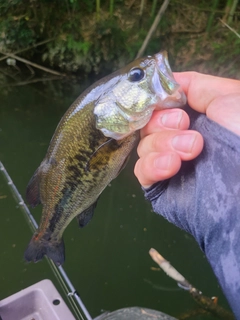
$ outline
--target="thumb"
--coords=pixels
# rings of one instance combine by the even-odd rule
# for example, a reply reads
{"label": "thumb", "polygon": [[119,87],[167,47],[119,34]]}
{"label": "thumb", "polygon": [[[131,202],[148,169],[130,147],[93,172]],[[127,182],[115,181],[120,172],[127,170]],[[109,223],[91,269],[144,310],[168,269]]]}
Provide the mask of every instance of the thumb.
{"label": "thumb", "polygon": [[240,135],[240,81],[231,79],[223,78],[192,72],[183,72],[179,73],[174,73],[175,80],[180,84],[187,96],[190,107],[201,113],[205,113],[210,119],[218,123],[236,134]]}
{"label": "thumb", "polygon": [[238,135],[240,135],[240,93],[234,93],[226,95],[217,97],[209,104],[209,106],[206,111],[207,117],[214,121]]}

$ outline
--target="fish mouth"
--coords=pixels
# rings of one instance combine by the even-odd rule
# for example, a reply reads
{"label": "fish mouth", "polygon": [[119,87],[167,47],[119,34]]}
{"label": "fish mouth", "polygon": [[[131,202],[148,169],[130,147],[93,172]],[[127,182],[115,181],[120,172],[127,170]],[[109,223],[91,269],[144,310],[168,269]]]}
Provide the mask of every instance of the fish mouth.
{"label": "fish mouth", "polygon": [[157,110],[165,108],[172,108],[183,107],[186,103],[187,100],[185,95],[179,84],[175,80],[171,69],[168,60],[168,55],[166,51],[161,52],[154,55],[156,63],[156,68],[152,79],[152,83],[153,89],[159,99],[156,105]]}

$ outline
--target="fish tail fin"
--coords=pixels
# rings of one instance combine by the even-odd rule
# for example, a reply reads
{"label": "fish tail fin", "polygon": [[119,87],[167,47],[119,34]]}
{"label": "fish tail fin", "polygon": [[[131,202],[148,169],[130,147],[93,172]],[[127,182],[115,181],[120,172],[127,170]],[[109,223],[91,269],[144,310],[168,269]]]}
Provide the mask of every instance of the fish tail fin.
{"label": "fish tail fin", "polygon": [[55,242],[47,241],[41,238],[38,240],[36,240],[36,236],[33,236],[24,254],[24,257],[27,262],[32,262],[30,261],[36,262],[40,261],[45,255],[49,258],[53,260],[53,262],[57,264],[58,265],[62,265],[65,259],[65,256],[64,243],[62,239],[58,242]]}

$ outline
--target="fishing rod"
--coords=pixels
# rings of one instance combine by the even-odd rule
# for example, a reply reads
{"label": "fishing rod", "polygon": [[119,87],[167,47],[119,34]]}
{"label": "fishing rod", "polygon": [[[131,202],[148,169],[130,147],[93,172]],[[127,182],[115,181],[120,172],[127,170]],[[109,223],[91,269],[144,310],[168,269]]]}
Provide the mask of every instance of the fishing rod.
{"label": "fishing rod", "polygon": [[[54,274],[60,283],[64,292],[65,292],[78,320],[84,320],[83,314],[87,320],[93,320],[91,316],[82,301],[79,295],[73,285],[62,266],[58,266],[50,259],[47,256],[46,258]],[[38,227],[38,225],[24,201],[22,197],[7,171],[4,166],[0,160],[0,169],[10,188],[14,197],[22,211],[24,212],[28,222],[32,230],[35,231]]]}

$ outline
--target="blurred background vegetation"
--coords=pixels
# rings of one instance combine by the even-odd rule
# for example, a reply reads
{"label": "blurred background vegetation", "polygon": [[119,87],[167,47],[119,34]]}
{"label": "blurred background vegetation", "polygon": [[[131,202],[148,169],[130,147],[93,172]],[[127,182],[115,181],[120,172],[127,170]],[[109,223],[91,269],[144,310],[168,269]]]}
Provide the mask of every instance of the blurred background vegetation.
{"label": "blurred background vegetation", "polygon": [[[0,53],[16,53],[18,56],[47,67],[69,74],[101,74],[120,67],[135,58],[163,2],[155,0],[36,0],[0,0]],[[200,1],[192,0],[171,0],[146,49],[145,54],[155,53],[163,49],[167,50],[170,56],[170,63],[174,71],[193,70],[224,76],[240,78],[240,71],[239,67],[240,57],[240,6],[237,0],[204,0]],[[2,54],[0,64],[0,71],[8,73],[6,60]],[[15,65],[14,60],[8,59],[8,63],[18,69],[27,66],[20,62]],[[47,41],[43,45],[36,46],[43,41]],[[224,23],[233,29],[229,29]]]}

